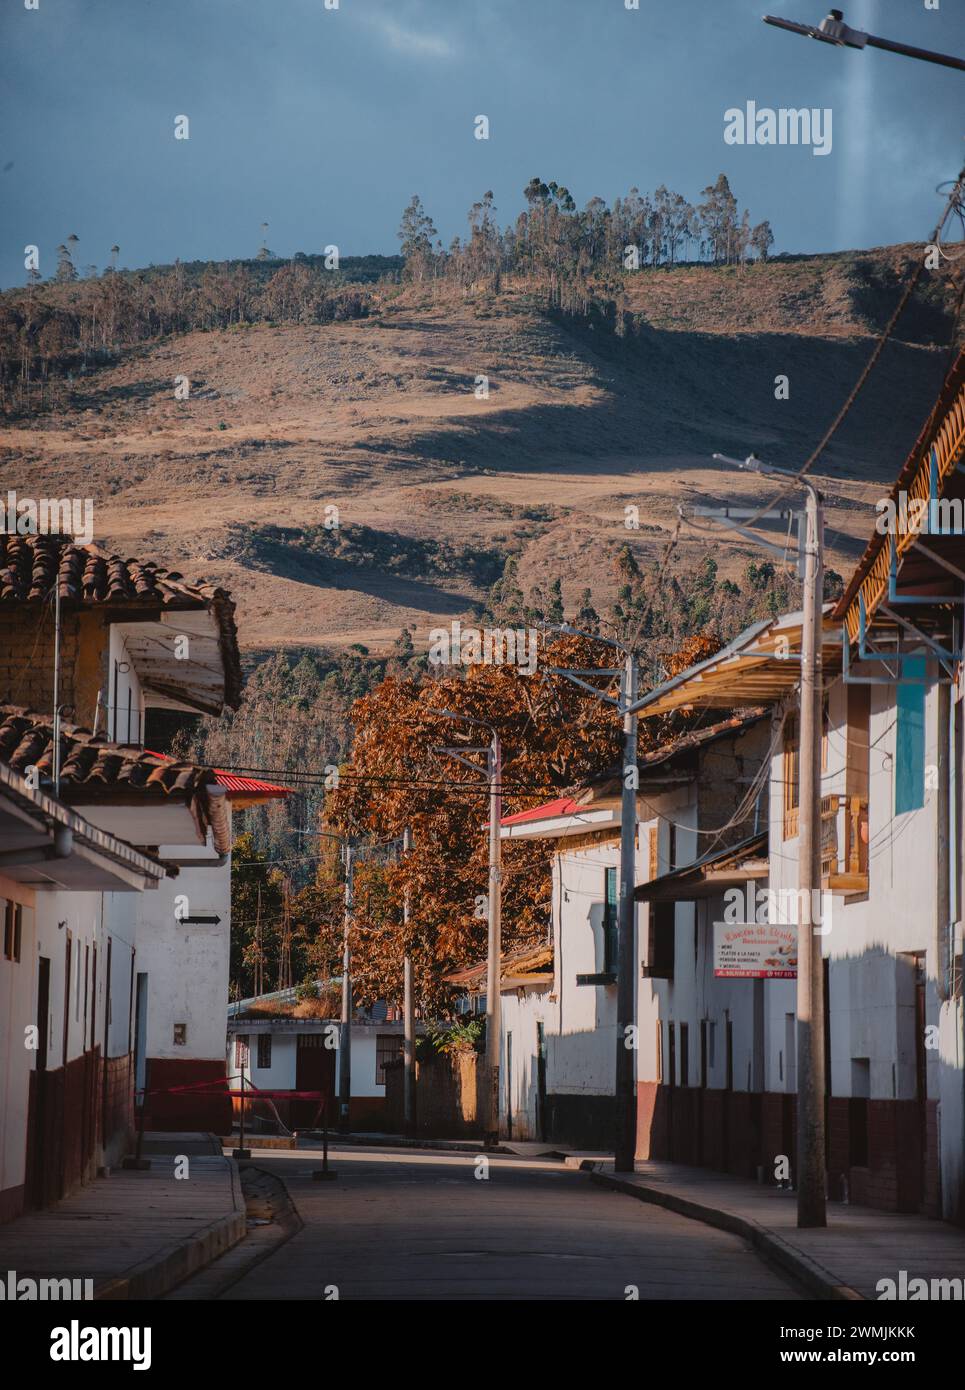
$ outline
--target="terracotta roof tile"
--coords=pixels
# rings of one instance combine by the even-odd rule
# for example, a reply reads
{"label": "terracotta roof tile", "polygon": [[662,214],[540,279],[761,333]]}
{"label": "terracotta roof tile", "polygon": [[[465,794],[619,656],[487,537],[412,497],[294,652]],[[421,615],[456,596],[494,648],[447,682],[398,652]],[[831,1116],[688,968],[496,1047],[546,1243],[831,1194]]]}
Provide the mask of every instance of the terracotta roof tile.
{"label": "terracotta roof tile", "polygon": [[225,703],[236,709],[240,700],[242,678],[233,603],[227,591],[202,581],[187,583],[179,572],[166,570],[155,563],[108,554],[95,545],[77,545],[70,537],[45,535],[11,535],[0,532],[0,605],[44,601],[57,583],[62,602],[86,605],[150,605],[171,611],[210,608],[218,622],[225,679]]}
{"label": "terracotta roof tile", "polygon": [[[166,795],[173,791],[190,797],[206,785],[217,781],[213,769],[174,761],[135,747],[124,747],[111,743],[103,733],[95,735],[83,727],[64,723],[62,727],[61,793],[68,799],[71,791],[80,788],[90,791],[112,788],[142,790],[148,795]],[[0,705],[0,761],[23,776],[29,766],[36,766],[42,777],[51,778],[53,770],[53,729],[48,717],[20,707]]]}

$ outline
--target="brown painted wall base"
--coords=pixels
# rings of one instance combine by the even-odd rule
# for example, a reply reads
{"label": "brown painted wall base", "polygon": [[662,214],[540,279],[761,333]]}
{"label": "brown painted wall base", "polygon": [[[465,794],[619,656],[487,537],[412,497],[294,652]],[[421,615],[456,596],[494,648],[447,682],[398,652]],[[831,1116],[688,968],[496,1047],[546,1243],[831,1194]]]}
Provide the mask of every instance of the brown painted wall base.
{"label": "brown painted wall base", "polygon": [[25,1209],[50,1206],[93,1178],[100,1163],[115,1164],[128,1147],[132,1132],[132,1059],[129,1054],[103,1061],[97,1046],[60,1068],[31,1072],[29,1078],[25,1157],[25,1183],[0,1192],[0,1222],[12,1220]]}
{"label": "brown painted wall base", "polygon": [[172,1095],[149,1094],[145,1117],[145,1128],[163,1131],[206,1131],[219,1135],[230,1135],[232,1131],[232,1111],[231,1100],[227,1093],[227,1081],[225,1059],[173,1059],[149,1058],[147,1062],[148,1090],[154,1092],[201,1083],[220,1083],[220,1089],[181,1092]]}
{"label": "brown painted wall base", "polygon": [[[711,1168],[755,1179],[760,1167],[765,1182],[773,1183],[785,1158],[793,1175],[796,1151],[795,1094],[736,1092],[642,1083],[638,1085],[638,1130],[637,1157]],[[850,1201],[884,1210],[918,1213],[936,1218],[941,1215],[938,1141],[937,1102],[929,1101],[922,1110],[916,1101],[855,1100],[832,1096],[827,1109],[828,1183],[831,1200],[843,1200],[846,1186]]]}
{"label": "brown painted wall base", "polygon": [[23,1184],[0,1191],[0,1224],[10,1221],[21,1215],[25,1208],[26,1202],[26,1186]]}

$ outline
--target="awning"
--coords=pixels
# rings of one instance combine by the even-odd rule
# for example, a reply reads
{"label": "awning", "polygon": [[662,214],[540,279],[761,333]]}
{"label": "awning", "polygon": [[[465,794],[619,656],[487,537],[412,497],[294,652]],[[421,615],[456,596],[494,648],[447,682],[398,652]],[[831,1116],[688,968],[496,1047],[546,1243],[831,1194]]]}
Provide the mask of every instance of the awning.
{"label": "awning", "polygon": [[[551,985],[553,981],[553,948],[547,944],[501,956],[501,992],[537,985]],[[474,992],[486,989],[488,962],[482,961],[472,966],[461,968],[444,976],[443,982]]]}
{"label": "awning", "polygon": [[636,901],[655,903],[691,901],[720,895],[730,887],[740,887],[749,882],[768,879],[768,838],[766,832],[748,838],[733,846],[704,856],[691,864],[672,871],[635,888],[634,897]]}
{"label": "awning", "polygon": [[[836,621],[844,624],[850,642],[855,643],[873,623],[896,632],[903,626],[894,620],[894,605],[908,605],[901,616],[917,621],[947,619],[950,606],[960,598],[965,567],[965,536],[939,533],[940,529],[961,529],[945,525],[949,516],[965,508],[965,478],[959,468],[965,448],[965,350],[961,351],[945,382],[940,396],[888,495],[889,510],[880,512],[872,538],[833,614]],[[929,514],[934,502],[934,518]]]}
{"label": "awning", "polygon": [[37,890],[118,891],[141,891],[154,887],[170,872],[163,864],[96,826],[44,792],[31,789],[21,776],[0,763],[0,874]]}
{"label": "awning", "polygon": [[[753,624],[718,653],[691,667],[647,694],[635,707],[641,718],[649,718],[675,711],[708,707],[731,709],[774,704],[793,692],[800,683],[800,660],[803,632],[803,614],[799,611]],[[837,674],[841,666],[840,627],[829,620],[830,605],[826,605],[822,649],[824,671]]]}

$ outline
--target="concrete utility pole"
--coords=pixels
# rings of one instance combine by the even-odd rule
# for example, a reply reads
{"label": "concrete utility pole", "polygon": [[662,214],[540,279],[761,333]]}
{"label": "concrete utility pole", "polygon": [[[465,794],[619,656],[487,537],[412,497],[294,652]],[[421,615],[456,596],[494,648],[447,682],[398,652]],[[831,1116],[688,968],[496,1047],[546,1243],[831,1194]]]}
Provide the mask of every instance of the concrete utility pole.
{"label": "concrete utility pole", "polygon": [[799,916],[798,935],[797,1009],[797,1063],[797,1184],[799,1228],[826,1226],[825,1089],[826,1074],[824,973],[821,935],[814,929],[823,914],[813,911],[821,891],[821,753],[823,696],[822,630],[823,626],[823,520],[820,496],[815,488],[807,482],[807,531],[805,551],[799,733]]}
{"label": "concrete utility pole", "polygon": [[635,1088],[635,1048],[630,1045],[635,1021],[634,995],[635,978],[634,959],[637,762],[637,715],[631,710],[637,696],[637,670],[635,658],[627,652],[622,683],[621,702],[623,713],[624,752],[622,784],[620,870],[618,909],[618,954],[615,1094],[616,1100],[615,1171],[634,1171],[636,1135]]}
{"label": "concrete utility pole", "polygon": [[346,838],[344,845],[345,879],[343,927],[342,997],[339,1037],[339,1129],[343,1134],[350,1131],[352,989],[351,982],[351,953],[350,930],[353,907],[353,883],[354,865],[353,846],[351,840]]}
{"label": "concrete utility pole", "polygon": [[[636,1145],[635,1049],[632,1042],[635,1019],[635,877],[637,813],[637,664],[634,655],[621,643],[586,632],[564,623],[552,629],[566,635],[581,636],[617,649],[624,654],[624,667],[581,670],[565,668],[546,668],[549,672],[563,677],[597,698],[615,706],[622,717],[624,741],[622,771],[621,835],[618,910],[616,1053],[614,1089],[614,1165],[616,1171],[633,1171]],[[620,698],[608,695],[587,681],[585,676],[621,676]]]}
{"label": "concrete utility pole", "polygon": [[[406,941],[406,953],[404,959],[403,994],[403,1014],[404,1036],[403,1049],[404,1071],[404,1133],[411,1137],[415,1131],[415,1029],[412,955],[408,948],[408,926],[410,918],[410,890],[406,883],[403,905],[403,919]],[[405,827],[403,839],[403,853],[409,852],[412,847],[412,833],[410,827]]]}

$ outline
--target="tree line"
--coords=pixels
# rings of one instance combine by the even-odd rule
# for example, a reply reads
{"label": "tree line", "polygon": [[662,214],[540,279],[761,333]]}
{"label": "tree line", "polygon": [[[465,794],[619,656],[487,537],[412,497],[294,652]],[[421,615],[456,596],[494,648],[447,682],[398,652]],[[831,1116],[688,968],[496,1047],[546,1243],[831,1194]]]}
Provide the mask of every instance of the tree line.
{"label": "tree line", "polygon": [[752,255],[767,260],[775,237],[767,220],[753,224],[747,209],[741,209],[724,172],[702,192],[696,205],[663,185],[650,194],[633,187],[610,206],[600,197],[594,197],[580,210],[566,186],[533,177],[523,191],[526,206],[514,223],[500,229],[491,190],[468,210],[469,234],[444,249],[433,221],[416,194],[403,212],[398,234],[408,280],[448,279],[465,286],[486,282],[497,290],[503,275],[510,272],[533,277],[549,286],[551,301],[564,305],[572,288],[592,276],[614,282],[626,272],[696,260],[718,265],[743,265]]}
{"label": "tree line", "polygon": [[206,264],[199,269],[177,262],[172,266],[126,273],[110,266],[100,274],[79,275],[70,245],[59,247],[57,272],[46,282],[34,271],[27,286],[0,293],[0,403],[7,411],[44,405],[47,385],[51,378],[103,364],[125,350],[164,336],[199,330],[221,330],[258,322],[305,324],[366,317],[372,310],[372,291],[366,284],[347,279],[350,270],[326,270],[322,258],[297,258],[274,267],[248,262]]}

